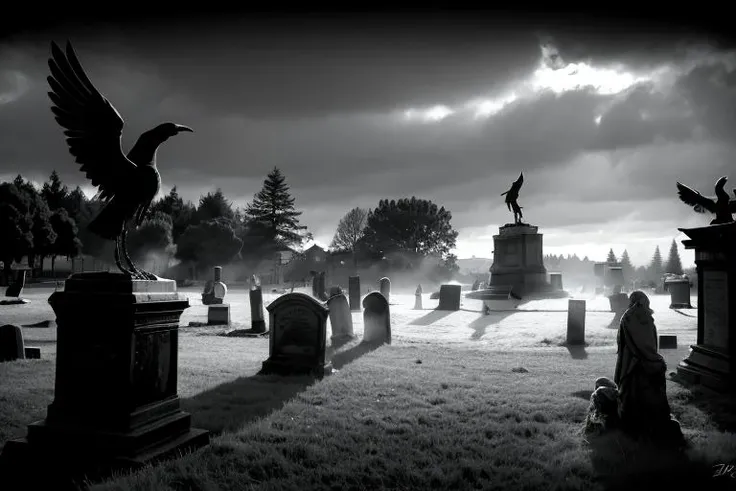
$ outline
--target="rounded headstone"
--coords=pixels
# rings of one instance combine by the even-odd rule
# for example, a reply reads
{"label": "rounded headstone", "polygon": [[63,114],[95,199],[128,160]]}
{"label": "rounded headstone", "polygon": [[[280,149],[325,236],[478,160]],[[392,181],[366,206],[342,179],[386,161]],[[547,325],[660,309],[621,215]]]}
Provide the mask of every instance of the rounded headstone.
{"label": "rounded headstone", "polygon": [[384,277],[379,280],[379,290],[380,292],[388,303],[390,301],[390,297],[391,285],[390,279],[388,277]]}
{"label": "rounded headstone", "polygon": [[363,342],[391,344],[391,336],[390,313],[388,301],[380,292],[370,292],[363,300],[364,331]]}

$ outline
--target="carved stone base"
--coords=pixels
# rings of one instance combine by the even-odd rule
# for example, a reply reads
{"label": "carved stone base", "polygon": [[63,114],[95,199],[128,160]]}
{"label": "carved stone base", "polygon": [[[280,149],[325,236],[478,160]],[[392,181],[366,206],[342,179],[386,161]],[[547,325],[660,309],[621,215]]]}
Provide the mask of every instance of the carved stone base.
{"label": "carved stone base", "polygon": [[681,361],[677,368],[677,375],[689,383],[702,385],[720,392],[725,392],[736,391],[736,384],[731,375],[735,361],[724,351],[699,345],[692,345],[690,353],[688,357]]}
{"label": "carved stone base", "polygon": [[534,293],[551,292],[555,290],[546,280],[547,273],[543,261],[543,235],[538,233],[538,227],[527,224],[507,224],[499,228],[499,234],[494,236],[493,264],[490,269],[489,287],[511,287],[521,298]]}
{"label": "carved stone base", "polygon": [[29,424],[27,436],[6,443],[1,458],[7,473],[26,468],[28,473],[22,478],[58,476],[59,482],[46,488],[57,489],[79,474],[104,477],[107,471],[133,468],[209,443],[209,432],[191,428],[191,416],[181,410],[177,389],[179,320],[184,309],[188,308],[188,300],[176,292],[175,282],[171,280],[132,280],[121,274],[109,273],[83,273],[73,275],[66,281],[65,290],[53,293],[48,300],[55,312],[58,324],[55,391],[45,419]]}
{"label": "carved stone base", "polygon": [[190,429],[148,447],[141,448],[138,452],[120,453],[100,453],[95,445],[89,446],[89,439],[83,444],[76,440],[77,436],[76,432],[59,433],[58,429],[48,430],[41,422],[37,422],[36,437],[46,438],[48,445],[40,445],[30,442],[28,438],[16,438],[5,443],[0,461],[0,475],[9,482],[23,483],[21,489],[31,489],[78,490],[74,483],[79,484],[86,480],[95,481],[106,479],[114,474],[135,470],[147,465],[178,457],[182,454],[209,444],[209,431],[198,429]]}

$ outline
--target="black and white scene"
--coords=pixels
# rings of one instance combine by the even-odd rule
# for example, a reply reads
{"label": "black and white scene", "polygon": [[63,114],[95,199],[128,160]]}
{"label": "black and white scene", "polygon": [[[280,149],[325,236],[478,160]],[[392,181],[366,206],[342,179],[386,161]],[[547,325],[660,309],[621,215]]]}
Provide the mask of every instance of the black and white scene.
{"label": "black and white scene", "polygon": [[355,10],[209,10],[202,4],[140,7],[122,4],[30,6],[0,22],[0,489],[80,491],[372,490],[651,490],[736,489],[736,47],[725,10],[651,14],[508,11],[437,8]]}

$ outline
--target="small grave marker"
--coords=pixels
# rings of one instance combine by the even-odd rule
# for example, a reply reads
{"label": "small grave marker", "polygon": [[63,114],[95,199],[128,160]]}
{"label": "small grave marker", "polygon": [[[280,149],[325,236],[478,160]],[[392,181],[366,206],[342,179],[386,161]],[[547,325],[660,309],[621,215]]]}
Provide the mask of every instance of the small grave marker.
{"label": "small grave marker", "polygon": [[379,290],[387,302],[390,302],[391,280],[387,277],[384,277],[379,280]]}
{"label": "small grave marker", "polygon": [[438,311],[439,310],[458,311],[460,309],[461,291],[461,285],[444,284],[440,286]]}
{"label": "small grave marker", "polygon": [[677,349],[677,335],[659,335],[659,349]]}
{"label": "small grave marker", "polygon": [[586,300],[576,300],[570,299],[568,302],[567,337],[567,345],[582,345],[585,341],[585,326],[586,304]]}

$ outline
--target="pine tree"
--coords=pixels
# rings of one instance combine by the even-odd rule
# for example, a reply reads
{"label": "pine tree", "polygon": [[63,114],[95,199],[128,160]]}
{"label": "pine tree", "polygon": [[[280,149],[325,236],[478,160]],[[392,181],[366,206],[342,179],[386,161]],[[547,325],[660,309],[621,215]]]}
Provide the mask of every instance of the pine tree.
{"label": "pine tree", "polygon": [[306,230],[307,226],[299,225],[299,217],[303,212],[296,211],[294,206],[295,198],[290,195],[289,188],[285,182],[285,178],[278,168],[274,167],[265,180],[263,188],[254,197],[253,202],[247,205],[245,212],[248,219],[270,229],[277,246],[284,246],[301,245],[308,235],[299,232]]}
{"label": "pine tree", "polygon": [[625,279],[630,280],[634,276],[635,270],[631,261],[627,250],[624,250],[621,256],[621,265],[623,274]]}
{"label": "pine tree", "polygon": [[664,272],[669,273],[677,274],[679,275],[683,274],[682,266],[679,254],[675,240],[673,238],[670,248],[668,260]]}
{"label": "pine tree", "polygon": [[658,246],[657,246],[648,270],[649,280],[652,281],[659,282],[663,274],[663,262],[660,250]]}
{"label": "pine tree", "polygon": [[46,202],[50,210],[54,211],[62,207],[69,193],[69,190],[67,186],[62,184],[57,172],[54,169],[51,174],[48,182],[44,183],[40,195]]}
{"label": "pine tree", "polygon": [[612,249],[612,247],[609,251],[606,261],[606,262],[611,263],[616,263],[618,262],[616,257]]}

